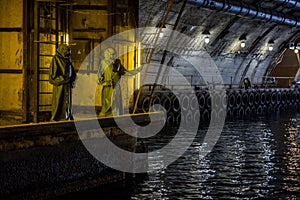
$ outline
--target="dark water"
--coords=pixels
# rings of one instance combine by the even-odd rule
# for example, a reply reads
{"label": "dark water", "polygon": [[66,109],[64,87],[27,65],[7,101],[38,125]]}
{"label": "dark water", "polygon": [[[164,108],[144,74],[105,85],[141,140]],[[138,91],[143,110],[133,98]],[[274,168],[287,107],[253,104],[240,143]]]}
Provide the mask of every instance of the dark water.
{"label": "dark water", "polygon": [[[264,117],[248,120],[226,122],[222,133],[212,152],[202,159],[199,155],[201,144],[201,137],[205,132],[205,128],[200,129],[196,138],[190,148],[175,162],[170,165],[165,169],[158,171],[149,173],[147,177],[129,182],[123,182],[110,185],[104,188],[98,188],[77,194],[77,197],[83,197],[91,199],[300,199],[300,136],[299,132],[300,122],[300,113],[277,116]],[[148,141],[150,150],[156,148],[156,145],[161,145],[161,141]]]}

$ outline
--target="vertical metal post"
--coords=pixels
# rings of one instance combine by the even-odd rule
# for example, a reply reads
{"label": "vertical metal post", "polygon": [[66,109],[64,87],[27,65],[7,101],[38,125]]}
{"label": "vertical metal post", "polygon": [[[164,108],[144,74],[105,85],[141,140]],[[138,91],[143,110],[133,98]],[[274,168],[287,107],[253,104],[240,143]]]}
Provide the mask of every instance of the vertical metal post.
{"label": "vertical metal post", "polygon": [[[58,8],[59,4],[57,3],[55,3],[55,26],[56,42],[56,50],[58,46],[59,34],[59,23],[58,18],[59,20],[58,16],[59,12],[58,13]],[[62,44],[63,42],[63,40],[59,42]],[[50,5],[50,10],[51,8],[51,3]],[[50,34],[51,36],[51,31]],[[51,24],[52,26],[52,23]]]}
{"label": "vertical metal post", "polygon": [[[134,69],[136,69],[138,68],[140,63],[138,63],[139,58],[140,54],[139,44],[136,42],[140,42],[138,41],[137,40],[137,36],[138,32],[135,32],[134,39],[135,46],[134,53]],[[134,15],[134,19],[135,25],[134,23],[134,28],[138,28],[139,18],[139,1],[132,0],[128,2],[128,4],[133,5]],[[138,90],[139,88],[137,88],[139,80],[137,79],[137,75],[135,75],[135,78],[133,82],[133,101],[134,99],[133,103],[137,97],[137,94],[134,93],[136,87]],[[133,105],[134,107],[134,102]],[[141,61],[141,58],[140,59]]]}
{"label": "vertical metal post", "polygon": [[[170,41],[172,41],[174,32],[171,32],[171,33],[167,42],[166,48],[163,53],[163,54],[158,71],[153,87],[150,94],[150,98],[148,107],[150,111],[150,108],[155,95],[155,90],[158,84],[157,85],[160,76],[163,71],[163,65],[167,56],[168,51],[167,50],[170,44]],[[177,30],[176,29],[178,25],[185,7],[187,0],[184,0],[178,15],[175,22],[174,27],[173,25],[173,30]],[[165,24],[168,15],[173,5],[174,0],[171,0],[166,13],[163,20],[162,19],[162,24]],[[147,62],[150,63],[150,60]],[[151,59],[152,55],[150,58]]]}
{"label": "vertical metal post", "polygon": [[[158,41],[159,37],[159,33],[161,33],[163,26],[165,23],[173,5],[174,0],[170,0],[170,2],[169,2],[166,10],[162,18],[160,26],[156,35],[153,42],[153,48],[151,48],[148,59],[146,60],[147,66],[146,64],[145,75],[148,71],[148,69],[153,55],[155,50],[155,47]],[[164,63],[166,51],[164,51],[164,53],[160,63],[160,67],[159,67],[155,82],[150,94],[149,108],[151,107],[152,99],[154,96],[154,91],[156,87],[158,79],[162,69],[162,64]],[[133,113],[135,113],[137,108],[138,101],[142,90],[142,88],[139,88],[136,100],[135,101]],[[141,83],[142,85],[144,84],[142,83]],[[167,45],[168,47],[168,44]]]}
{"label": "vertical metal post", "polygon": [[[30,23],[29,22],[31,18],[32,17],[23,17],[23,23],[22,21],[23,31],[23,88],[22,107],[23,115],[22,117],[24,122],[28,122],[29,115],[28,114],[29,106],[28,97],[29,99],[28,90],[28,76],[30,72],[29,67],[30,66],[29,63],[29,44],[30,43],[29,30]],[[23,1],[23,16],[29,16],[29,14],[28,9],[30,4],[28,1],[24,0]]]}
{"label": "vertical metal post", "polygon": [[110,0],[112,1],[108,1],[108,30],[107,28],[108,32],[108,36],[113,36],[111,35],[115,34],[115,17],[114,12],[115,14],[115,9],[117,1],[115,0]]}
{"label": "vertical metal post", "polygon": [[39,44],[38,42],[40,38],[39,33],[40,35],[40,4],[37,0],[34,3],[34,30],[37,30],[34,34],[34,40],[37,41],[34,45],[32,60],[31,73],[32,76],[31,81],[30,95],[31,99],[30,106],[31,107],[30,111],[33,118],[33,122],[38,122],[39,120]]}

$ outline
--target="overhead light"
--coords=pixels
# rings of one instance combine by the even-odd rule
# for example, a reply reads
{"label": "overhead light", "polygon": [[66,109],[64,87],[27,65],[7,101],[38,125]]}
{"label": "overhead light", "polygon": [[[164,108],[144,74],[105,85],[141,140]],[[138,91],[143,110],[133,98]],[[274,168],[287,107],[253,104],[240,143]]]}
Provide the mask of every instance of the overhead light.
{"label": "overhead light", "polygon": [[162,29],[167,27],[166,26],[160,22],[156,25],[156,29],[157,28],[161,29],[159,31],[159,38],[161,38],[165,35],[164,34]]}
{"label": "overhead light", "polygon": [[164,35],[165,34],[161,31],[159,34],[159,38],[162,38]]}
{"label": "overhead light", "polygon": [[202,33],[204,36],[204,41],[207,45],[210,41],[210,33],[206,28]]}
{"label": "overhead light", "polygon": [[268,43],[268,47],[269,51],[273,51],[274,47],[274,41],[272,40],[271,39]]}
{"label": "overhead light", "polygon": [[289,49],[294,50],[295,49],[295,45],[294,42],[290,42],[289,45]]}
{"label": "overhead light", "polygon": [[243,49],[246,45],[245,41],[241,41],[240,47],[241,46]]}
{"label": "overhead light", "polygon": [[297,55],[300,49],[299,43],[290,42],[289,45],[289,49],[292,50],[293,50]]}
{"label": "overhead light", "polygon": [[210,41],[210,37],[209,36],[205,36],[204,41],[207,45]]}
{"label": "overhead light", "polygon": [[238,39],[241,41],[240,45],[243,49],[246,45],[246,43],[247,37],[246,39],[246,34],[244,34]]}
{"label": "overhead light", "polygon": [[269,48],[268,46],[269,51],[273,51],[273,49],[274,47],[270,45]]}

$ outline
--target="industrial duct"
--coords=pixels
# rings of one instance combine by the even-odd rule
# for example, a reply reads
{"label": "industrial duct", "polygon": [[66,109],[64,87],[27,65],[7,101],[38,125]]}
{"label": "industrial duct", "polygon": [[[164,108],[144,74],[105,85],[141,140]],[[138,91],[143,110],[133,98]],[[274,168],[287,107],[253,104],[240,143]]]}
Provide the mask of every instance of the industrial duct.
{"label": "industrial duct", "polygon": [[294,27],[300,27],[300,22],[294,17],[285,15],[284,13],[275,12],[270,10],[263,10],[259,8],[255,8],[248,5],[243,5],[245,4],[240,3],[240,5],[235,5],[230,3],[226,1],[221,2],[213,0],[188,0],[188,4],[194,5],[212,10],[222,11],[231,14],[252,19],[257,19],[269,22],[273,22],[279,24],[286,25]]}
{"label": "industrial duct", "polygon": [[295,0],[273,0],[272,3],[280,4],[284,6],[288,6],[286,7],[290,8],[299,10],[300,8],[300,2],[299,2]]}

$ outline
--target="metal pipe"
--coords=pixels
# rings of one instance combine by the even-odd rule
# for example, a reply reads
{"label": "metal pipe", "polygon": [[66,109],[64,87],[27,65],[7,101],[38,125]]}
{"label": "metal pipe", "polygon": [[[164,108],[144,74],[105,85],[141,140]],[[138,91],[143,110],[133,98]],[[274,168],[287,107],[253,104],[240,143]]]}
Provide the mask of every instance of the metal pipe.
{"label": "metal pipe", "polygon": [[300,2],[296,0],[273,0],[273,3],[278,4],[282,4],[280,5],[287,6],[288,8],[297,9],[295,10],[300,10]]}
{"label": "metal pipe", "polygon": [[258,19],[269,22],[273,22],[279,24],[286,25],[294,27],[300,27],[300,23],[296,18],[292,16],[288,16],[283,13],[276,12],[269,10],[253,7],[248,6],[250,5],[245,5],[240,2],[240,5],[230,4],[230,3],[226,1],[218,2],[220,1],[210,0],[188,0],[189,4],[209,9],[211,10],[222,11],[226,13],[233,14],[237,16],[244,17],[252,19]]}

